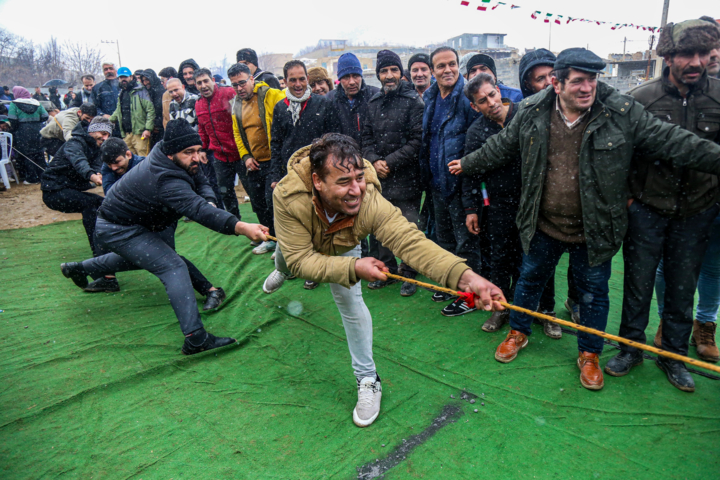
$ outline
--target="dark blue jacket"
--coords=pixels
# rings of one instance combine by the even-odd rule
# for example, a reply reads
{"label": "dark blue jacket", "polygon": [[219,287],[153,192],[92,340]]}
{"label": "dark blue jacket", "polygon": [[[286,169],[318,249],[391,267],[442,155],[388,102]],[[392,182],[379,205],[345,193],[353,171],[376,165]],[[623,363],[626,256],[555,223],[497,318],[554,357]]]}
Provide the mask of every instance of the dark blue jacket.
{"label": "dark blue jacket", "polygon": [[235,227],[238,220],[235,216],[210,204],[217,200],[206,176],[199,170],[193,176],[177,165],[162,152],[164,141],[160,141],[151,151],[148,157],[134,168],[123,175],[121,180],[109,191],[98,211],[98,216],[112,223],[127,226],[139,225],[153,232],[161,232],[185,216],[210,229],[223,234],[234,235]]}
{"label": "dark blue jacket", "polygon": [[351,107],[348,97],[341,85],[328,93],[326,99],[330,101],[334,107],[338,125],[337,132],[351,137],[358,143],[362,152],[363,147],[362,138],[363,128],[367,119],[368,103],[373,96],[380,92],[379,88],[366,84],[363,79],[361,88],[354,99],[354,103]]}
{"label": "dark blue jacket", "polygon": [[503,84],[504,83],[497,83],[500,90],[502,98],[506,98],[510,100],[515,103],[520,102],[524,98],[523,94],[520,89],[513,88]]}
{"label": "dark blue jacket", "polygon": [[[118,176],[107,164],[103,163],[101,170],[102,178],[103,182],[102,185],[105,196],[112,187],[123,176]],[[146,158],[134,154],[133,155],[128,165],[128,169],[123,175],[127,174],[130,170]]]}
{"label": "dark blue jacket", "polygon": [[430,156],[430,144],[431,136],[430,129],[439,92],[438,84],[434,83],[423,95],[425,106],[423,117],[423,142],[420,155],[420,164],[424,179],[440,190],[447,199],[459,191],[459,177],[451,174],[447,165],[452,161],[463,157],[467,130],[479,114],[472,110],[470,103],[463,93],[465,82],[464,78],[460,76],[451,94],[451,103],[448,117],[443,121],[439,135],[439,160],[431,165]]}
{"label": "dark blue jacket", "polygon": [[93,87],[93,101],[97,108],[97,115],[112,115],[117,107],[119,92],[118,78],[111,80],[104,80]]}

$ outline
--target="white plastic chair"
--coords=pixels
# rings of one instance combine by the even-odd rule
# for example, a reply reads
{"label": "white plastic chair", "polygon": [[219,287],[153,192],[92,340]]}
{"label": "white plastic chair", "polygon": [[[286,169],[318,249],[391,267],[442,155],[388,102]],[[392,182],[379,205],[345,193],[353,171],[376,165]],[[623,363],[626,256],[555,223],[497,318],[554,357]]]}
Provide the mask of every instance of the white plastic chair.
{"label": "white plastic chair", "polygon": [[0,132],[0,173],[3,182],[7,190],[10,190],[10,185],[7,168],[8,164],[12,170],[16,183],[19,184],[19,179],[15,170],[12,165],[10,158],[10,153],[12,150],[13,138],[12,134],[5,132]]}

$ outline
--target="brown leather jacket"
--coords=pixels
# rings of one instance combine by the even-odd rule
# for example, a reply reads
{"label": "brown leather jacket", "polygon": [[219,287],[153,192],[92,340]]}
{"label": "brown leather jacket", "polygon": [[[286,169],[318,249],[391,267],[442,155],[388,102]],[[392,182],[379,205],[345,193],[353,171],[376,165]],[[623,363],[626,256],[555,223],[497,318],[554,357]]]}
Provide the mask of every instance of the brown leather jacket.
{"label": "brown leather jacket", "polygon": [[283,255],[291,272],[301,278],[322,283],[334,283],[349,287],[360,281],[355,272],[356,257],[338,256],[357,246],[363,238],[373,234],[394,253],[425,276],[449,288],[455,289],[462,274],[469,268],[462,259],[446,251],[430,240],[413,224],[406,220],[399,209],[395,207],[381,195],[380,183],[372,165],[368,160],[364,160],[367,188],[359,213],[354,217],[340,216],[330,226],[312,186],[310,160],[308,156],[310,146],[296,151],[288,162],[288,173],[277,185],[273,193],[275,228]]}
{"label": "brown leather jacket", "polygon": [[[665,163],[639,158],[631,172],[629,186],[633,198],[655,209],[663,215],[684,218],[700,213],[715,204],[718,199],[718,176],[680,167],[675,167]],[[708,77],[706,73],[695,87],[690,90],[686,98],[682,97],[677,89],[668,79],[669,68],[665,67],[662,77],[648,81],[628,92],[650,112],[665,122],[675,124],[703,138],[720,144],[720,80]]]}

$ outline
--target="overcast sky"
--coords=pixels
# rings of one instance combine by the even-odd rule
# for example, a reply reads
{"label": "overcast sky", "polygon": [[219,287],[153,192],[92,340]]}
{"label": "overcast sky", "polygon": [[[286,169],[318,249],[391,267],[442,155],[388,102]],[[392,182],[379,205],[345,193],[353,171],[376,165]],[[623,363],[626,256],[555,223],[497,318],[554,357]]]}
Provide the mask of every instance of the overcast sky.
{"label": "overcast sky", "polygon": [[[649,33],[627,28],[612,32],[609,25],[575,23],[550,26],[530,17],[534,10],[574,17],[583,17],[601,21],[660,26],[663,0],[611,0],[584,2],[573,0],[516,0],[522,8],[510,10],[511,0],[493,11],[483,12],[475,10],[481,0],[470,0],[470,6],[461,6],[459,0],[374,0],[333,2],[328,0],[212,1],[138,1],[67,3],[48,0],[0,0],[0,26],[37,43],[45,43],[52,35],[61,40],[84,41],[101,47],[106,59],[117,61],[115,46],[99,44],[100,40],[119,40],[122,64],[132,69],[152,68],[157,71],[168,65],[177,67],[182,60],[192,56],[202,67],[225,56],[233,61],[238,48],[250,47],[259,52],[296,53],[304,46],[313,45],[321,38],[393,43],[421,46],[442,41],[462,33],[507,33],[506,44],[518,48],[550,46],[554,52],[571,47],[587,47],[603,57],[610,53],[622,53],[622,39],[627,36],[627,52],[646,50]],[[720,19],[720,2],[707,0],[670,0],[669,21],[676,22],[706,14]]]}

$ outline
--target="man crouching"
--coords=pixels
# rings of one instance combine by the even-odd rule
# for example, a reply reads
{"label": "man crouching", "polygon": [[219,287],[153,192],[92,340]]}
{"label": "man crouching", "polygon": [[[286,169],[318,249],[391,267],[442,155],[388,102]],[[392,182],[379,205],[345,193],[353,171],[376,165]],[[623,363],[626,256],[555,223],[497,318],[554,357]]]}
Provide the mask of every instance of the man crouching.
{"label": "man crouching", "polygon": [[420,273],[447,287],[477,294],[486,310],[503,310],[499,302],[505,300],[500,289],[475,273],[459,258],[435,244],[402,216],[401,211],[382,197],[379,180],[371,163],[362,158],[357,144],[351,137],[329,132],[309,146],[298,150],[288,162],[288,173],[277,185],[273,194],[276,231],[280,245],[276,258],[276,268],[307,280],[329,283],[345,329],[358,389],[358,401],[353,411],[353,422],[361,428],[372,424],[379,414],[381,399],[381,380],[377,373],[372,352],[372,319],[362,297],[360,279],[370,282],[387,279],[384,272],[389,271],[382,262],[372,257],[360,258],[360,240],[373,233],[379,241]]}

